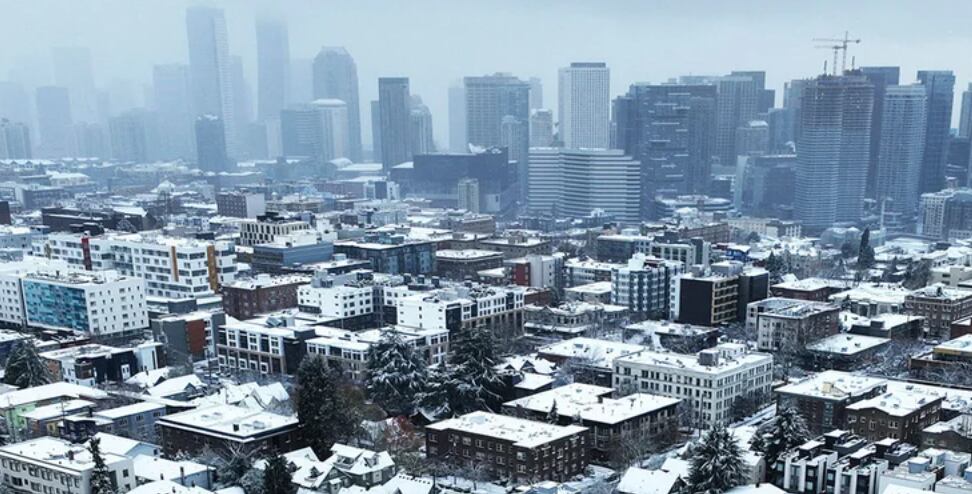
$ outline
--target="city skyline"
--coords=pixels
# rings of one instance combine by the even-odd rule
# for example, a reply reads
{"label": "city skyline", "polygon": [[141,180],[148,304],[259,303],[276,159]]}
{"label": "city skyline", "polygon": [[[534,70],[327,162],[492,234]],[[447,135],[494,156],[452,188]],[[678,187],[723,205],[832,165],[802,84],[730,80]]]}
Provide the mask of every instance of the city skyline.
{"label": "city skyline", "polygon": [[[539,76],[546,87],[545,107],[556,111],[557,69],[573,62],[604,61],[612,72],[610,97],[624,93],[629,84],[644,81],[658,83],[685,74],[726,74],[734,70],[766,70],[766,87],[781,93],[785,80],[818,75],[831,52],[815,48],[814,37],[832,37],[847,29],[864,41],[851,50],[858,66],[900,65],[904,85],[914,81],[917,70],[953,70],[959,89],[972,77],[972,69],[954,62],[972,43],[958,22],[972,6],[938,3],[917,7],[904,3],[874,19],[867,5],[816,4],[813,8],[754,1],[739,9],[705,1],[690,9],[663,3],[616,2],[596,9],[582,3],[557,4],[557,16],[550,16],[550,2],[506,3],[499,10],[473,4],[461,7],[431,1],[409,6],[388,5],[376,11],[372,2],[346,3],[287,2],[272,8],[261,2],[216,2],[210,4],[225,10],[230,55],[242,57],[246,81],[251,90],[251,108],[257,108],[256,22],[258,18],[284,19],[289,27],[291,60],[312,59],[322,46],[344,46],[352,53],[359,68],[361,102],[377,99],[377,77],[409,76],[413,93],[421,96],[432,112],[437,146],[445,148],[448,142],[448,87],[455,79],[504,71],[525,80]],[[185,8],[200,4],[192,1],[166,3],[164,7],[138,2],[102,2],[100,9],[87,9],[51,1],[60,15],[49,15],[52,9],[9,9],[0,26],[12,36],[0,65],[0,80],[17,79],[34,87],[55,83],[50,51],[56,47],[82,47],[90,49],[95,82],[99,88],[128,86],[139,103],[143,86],[151,81],[153,64],[189,63],[185,26]],[[110,12],[121,21],[103,33],[82,28],[100,22]],[[369,111],[361,111],[362,142],[371,143]],[[581,29],[597,34],[593,42],[586,37],[576,40],[556,36]],[[144,43],[115,43],[118,38],[157,40]],[[844,21],[834,25],[828,14],[838,10]],[[432,41],[442,34],[454,41],[444,45]],[[952,127],[958,127],[958,108],[952,111]]]}

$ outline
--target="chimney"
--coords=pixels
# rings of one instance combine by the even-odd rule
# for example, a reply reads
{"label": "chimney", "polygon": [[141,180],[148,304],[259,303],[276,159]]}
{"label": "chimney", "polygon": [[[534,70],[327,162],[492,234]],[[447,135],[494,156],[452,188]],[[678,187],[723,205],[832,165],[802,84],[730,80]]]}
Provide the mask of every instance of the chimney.
{"label": "chimney", "polygon": [[240,428],[239,424],[233,424],[233,430],[234,432],[238,432],[240,429]]}

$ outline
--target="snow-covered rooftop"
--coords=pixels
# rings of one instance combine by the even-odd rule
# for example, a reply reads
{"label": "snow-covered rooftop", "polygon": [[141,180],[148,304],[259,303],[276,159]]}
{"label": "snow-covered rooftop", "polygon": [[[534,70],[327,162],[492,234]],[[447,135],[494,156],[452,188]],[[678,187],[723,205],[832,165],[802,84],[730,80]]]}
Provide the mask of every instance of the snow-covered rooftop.
{"label": "snow-covered rooftop", "polygon": [[582,433],[588,428],[573,425],[561,426],[503,415],[477,411],[458,417],[431,424],[426,428],[439,431],[454,430],[483,436],[492,437],[511,442],[516,446],[527,448],[534,448],[547,443]]}
{"label": "snow-covered rooftop", "polygon": [[887,338],[869,336],[845,333],[827,337],[817,341],[807,346],[807,349],[812,351],[850,356],[867,351],[889,344],[891,340]]}
{"label": "snow-covered rooftop", "polygon": [[791,383],[777,389],[778,393],[797,395],[834,400],[842,400],[848,397],[866,394],[878,387],[885,386],[888,381],[884,379],[854,375],[847,372],[829,370],[811,376],[801,381]]}
{"label": "snow-covered rooftop", "polygon": [[240,407],[228,405],[214,405],[214,406],[199,408],[163,417],[158,420],[172,426],[194,430],[202,430],[221,435],[239,439],[247,438],[255,434],[297,425],[297,418],[267,412],[250,410]]}
{"label": "snow-covered rooftop", "polygon": [[556,407],[557,414],[568,417],[578,417],[585,421],[607,424],[616,424],[668,407],[676,405],[680,400],[672,398],[642,393],[636,393],[617,399],[609,398],[614,390],[610,388],[580,383],[573,383],[505,403],[505,407],[521,408],[535,412],[546,413]]}

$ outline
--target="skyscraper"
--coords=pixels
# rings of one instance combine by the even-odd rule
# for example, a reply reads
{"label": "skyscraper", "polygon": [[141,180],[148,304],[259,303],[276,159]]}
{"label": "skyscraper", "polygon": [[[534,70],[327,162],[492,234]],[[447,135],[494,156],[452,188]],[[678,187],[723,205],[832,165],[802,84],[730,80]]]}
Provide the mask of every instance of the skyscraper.
{"label": "skyscraper", "polygon": [[382,146],[381,131],[380,102],[375,100],[370,102],[370,109],[372,133],[372,158],[374,162],[382,162],[382,157],[381,152]]}
{"label": "skyscraper", "polygon": [[878,162],[880,154],[880,144],[882,137],[881,127],[883,122],[883,109],[885,88],[898,85],[900,77],[900,67],[862,67],[860,71],[874,87],[874,104],[872,114],[870,153],[866,197],[875,197],[875,191],[878,173]]}
{"label": "skyscraper", "polygon": [[155,114],[142,109],[127,111],[109,119],[109,130],[112,155],[115,160],[142,163],[149,162],[157,158],[158,140],[158,131]]}
{"label": "skyscraper", "polygon": [[313,60],[304,58],[295,58],[290,61],[290,70],[288,98],[288,104],[302,104],[310,102],[314,99],[313,84]]}
{"label": "skyscraper", "polygon": [[74,121],[95,122],[107,115],[99,115],[96,98],[96,93],[90,51],[83,47],[54,47],[52,51],[55,84],[68,90],[71,103],[71,110]]}
{"label": "skyscraper", "polygon": [[188,65],[183,64],[166,64],[153,67],[154,106],[156,110],[159,130],[159,156],[164,159],[172,159],[181,158],[189,161],[194,155],[193,149],[194,143],[193,121],[191,107],[191,89]]}
{"label": "skyscraper", "polygon": [[30,136],[29,128],[25,124],[18,122],[12,122],[6,119],[0,119],[0,159],[30,159],[32,155]]}
{"label": "skyscraper", "polygon": [[531,196],[537,194],[536,205],[532,200],[528,210],[541,214],[552,214],[578,218],[588,216],[595,210],[601,210],[624,224],[637,224],[641,219],[639,198],[640,188],[640,163],[620,150],[614,150],[534,148],[531,152],[529,189]]}
{"label": "skyscraper", "polygon": [[290,156],[303,156],[317,158],[324,162],[338,158],[346,158],[349,151],[348,120],[347,104],[343,101],[336,99],[319,99],[309,104],[293,105],[281,112],[281,137],[284,154]]}
{"label": "skyscraper", "polygon": [[313,90],[314,98],[341,99],[347,104],[351,148],[349,157],[352,161],[361,162],[362,156],[360,113],[357,69],[355,61],[344,47],[323,47],[313,61]]}
{"label": "skyscraper", "polygon": [[449,128],[449,148],[451,153],[459,153],[468,152],[468,148],[466,136],[466,112],[465,89],[460,82],[450,85],[448,92]]}
{"label": "skyscraper", "polygon": [[739,76],[750,77],[756,83],[757,89],[757,106],[756,111],[760,114],[766,113],[775,106],[775,91],[771,89],[766,89],[766,71],[731,71],[730,76]]}
{"label": "skyscraper", "polygon": [[186,19],[189,53],[191,83],[193,90],[193,113],[197,116],[204,115],[215,116],[219,121],[224,133],[224,141],[230,149],[234,149],[236,136],[235,129],[236,120],[232,79],[233,73],[224,14],[221,9],[206,7],[189,7],[186,13]]}
{"label": "skyscraper", "polygon": [[802,222],[804,231],[819,232],[837,222],[855,222],[861,219],[869,158],[871,115],[873,104],[873,85],[862,75],[827,76],[823,75],[809,82],[803,90],[801,114],[801,133],[798,145],[797,180],[795,208],[796,218]]}
{"label": "skyscraper", "polygon": [[[483,147],[496,146],[504,146],[504,135],[508,143],[510,159],[517,162],[518,177],[521,201],[525,200],[525,194],[527,179],[527,166],[529,151],[529,112],[530,84],[508,74],[498,73],[493,75],[464,78],[466,97],[466,127],[467,139],[470,144]],[[517,126],[508,118],[504,123],[504,117],[510,117],[520,124],[521,132],[513,132]]]}
{"label": "skyscraper", "polygon": [[927,107],[927,97],[925,88],[918,84],[909,86],[887,86],[882,89],[884,96],[878,154],[878,164],[874,198],[880,203],[889,199],[884,205],[887,211],[901,213],[909,216],[915,213],[919,197],[918,184],[923,156]]}
{"label": "skyscraper", "polygon": [[972,83],[970,83],[965,91],[963,91],[962,96],[960,114],[959,138],[960,137],[968,139],[972,138]]}
{"label": "skyscraper", "polygon": [[200,170],[217,173],[229,169],[230,162],[228,158],[223,123],[219,118],[213,115],[202,115],[196,119],[195,124],[197,159],[197,165]]}
{"label": "skyscraper", "polygon": [[412,160],[410,129],[411,101],[408,78],[402,77],[384,77],[379,79],[379,100],[381,147],[381,154],[383,167],[386,171],[402,163]]}
{"label": "skyscraper", "polygon": [[[242,130],[253,120],[252,95],[252,90],[245,76],[245,72],[242,57],[238,56],[231,56],[231,86],[233,93],[232,101],[233,107],[233,114],[236,121],[234,127],[235,134],[239,137],[243,135]],[[235,152],[241,152],[243,146],[237,141],[238,146]]]}
{"label": "skyscraper", "polygon": [[19,122],[28,123],[32,121],[32,116],[28,93],[21,84],[15,82],[5,81],[0,81],[0,114],[0,118],[6,118],[13,122]]}
{"label": "skyscraper", "polygon": [[802,96],[804,88],[809,84],[810,79],[796,79],[785,84],[784,93],[784,108],[787,112],[786,118],[788,122],[786,134],[788,139],[795,144],[799,142],[800,135],[802,130],[801,125],[802,113]]}
{"label": "skyscraper", "polygon": [[536,77],[531,77],[528,82],[530,87],[529,105],[531,110],[543,108],[544,106],[543,87],[541,79]]}
{"label": "skyscraper", "polygon": [[735,148],[737,128],[756,118],[760,92],[758,81],[747,75],[731,75],[717,79],[716,83],[718,95],[716,109],[716,152],[720,159],[720,164],[725,167],[735,167],[737,154]]}
{"label": "skyscraper", "polygon": [[70,101],[69,92],[65,87],[46,86],[36,88],[36,103],[38,127],[40,138],[39,150],[42,157],[59,158],[73,155],[74,151],[72,135],[72,126],[73,122]]}
{"label": "skyscraper", "polygon": [[414,154],[426,154],[435,152],[435,147],[433,134],[432,117],[430,110],[422,101],[418,95],[412,95],[412,101],[410,113],[410,126],[409,133],[411,137],[411,142],[410,146],[411,150]]}
{"label": "skyscraper", "polygon": [[667,196],[706,191],[711,173],[711,159],[714,153],[715,133],[715,119],[717,87],[710,84],[655,84],[633,84],[626,95],[616,98],[614,103],[615,127],[615,145],[642,163],[642,213],[645,217],[654,218],[654,198],[659,195]]}
{"label": "skyscraper", "polygon": [[531,110],[530,123],[530,147],[550,147],[553,143],[553,116],[552,111],[545,109],[537,109]]}
{"label": "skyscraper", "polygon": [[290,67],[289,58],[289,41],[287,25],[283,20],[260,18],[256,22],[258,103],[257,117],[261,122],[270,119],[278,119],[281,111],[288,103],[287,95],[289,88]]}
{"label": "skyscraper", "polygon": [[319,156],[325,161],[340,158],[347,158],[350,151],[349,124],[349,111],[345,101],[337,99],[321,99],[313,101],[312,105],[318,113],[318,120],[320,124],[321,141],[319,145]]}
{"label": "skyscraper", "polygon": [[609,86],[610,72],[605,63],[572,63],[569,67],[561,68],[559,72],[559,135],[566,148],[573,149],[589,148],[594,149],[605,149],[609,147],[610,135],[610,97]]}
{"label": "skyscraper", "polygon": [[955,77],[951,71],[918,71],[917,78],[920,83],[925,86],[928,95],[927,108],[927,119],[925,135],[926,141],[919,184],[919,191],[923,193],[940,191],[944,186],[945,172],[950,131]]}

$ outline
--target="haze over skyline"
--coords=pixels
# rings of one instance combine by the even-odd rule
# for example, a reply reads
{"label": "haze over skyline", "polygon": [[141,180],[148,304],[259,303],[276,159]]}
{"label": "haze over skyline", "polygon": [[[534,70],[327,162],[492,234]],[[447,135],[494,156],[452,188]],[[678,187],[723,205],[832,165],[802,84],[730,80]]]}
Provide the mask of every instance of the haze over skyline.
{"label": "haze over skyline", "polygon": [[[413,90],[432,110],[436,140],[441,147],[448,142],[447,90],[451,83],[465,76],[508,71],[522,78],[540,77],[544,85],[544,106],[556,111],[557,69],[575,61],[604,61],[611,68],[611,97],[624,92],[630,83],[641,81],[661,82],[685,74],[725,74],[733,70],[766,70],[768,87],[777,90],[778,105],[784,81],[817,75],[832,52],[815,47],[814,37],[835,37],[847,30],[864,41],[850,50],[858,65],[896,65],[901,67],[902,83],[912,82],[918,69],[954,70],[959,94],[972,76],[965,54],[972,51],[972,37],[964,23],[972,12],[972,4],[897,2],[816,2],[804,5],[766,1],[726,4],[719,2],[648,2],[622,1],[606,3],[559,1],[466,3],[441,1],[399,2],[327,2],[291,1],[278,3],[249,1],[205,3],[225,9],[231,54],[242,56],[247,81],[256,94],[255,19],[262,15],[282,16],[289,24],[291,59],[311,59],[323,45],[347,47],[358,64],[362,103],[376,98],[378,76],[408,76]],[[50,84],[51,47],[76,46],[90,48],[96,85],[103,88],[118,80],[133,80],[139,99],[141,87],[151,81],[152,65],[188,61],[184,9],[201,2],[189,0],[164,2],[105,0],[95,4],[42,0],[28,3],[8,2],[0,27],[7,34],[0,60],[0,79],[14,79],[32,85]],[[363,142],[370,144],[370,114],[362,110]]]}

